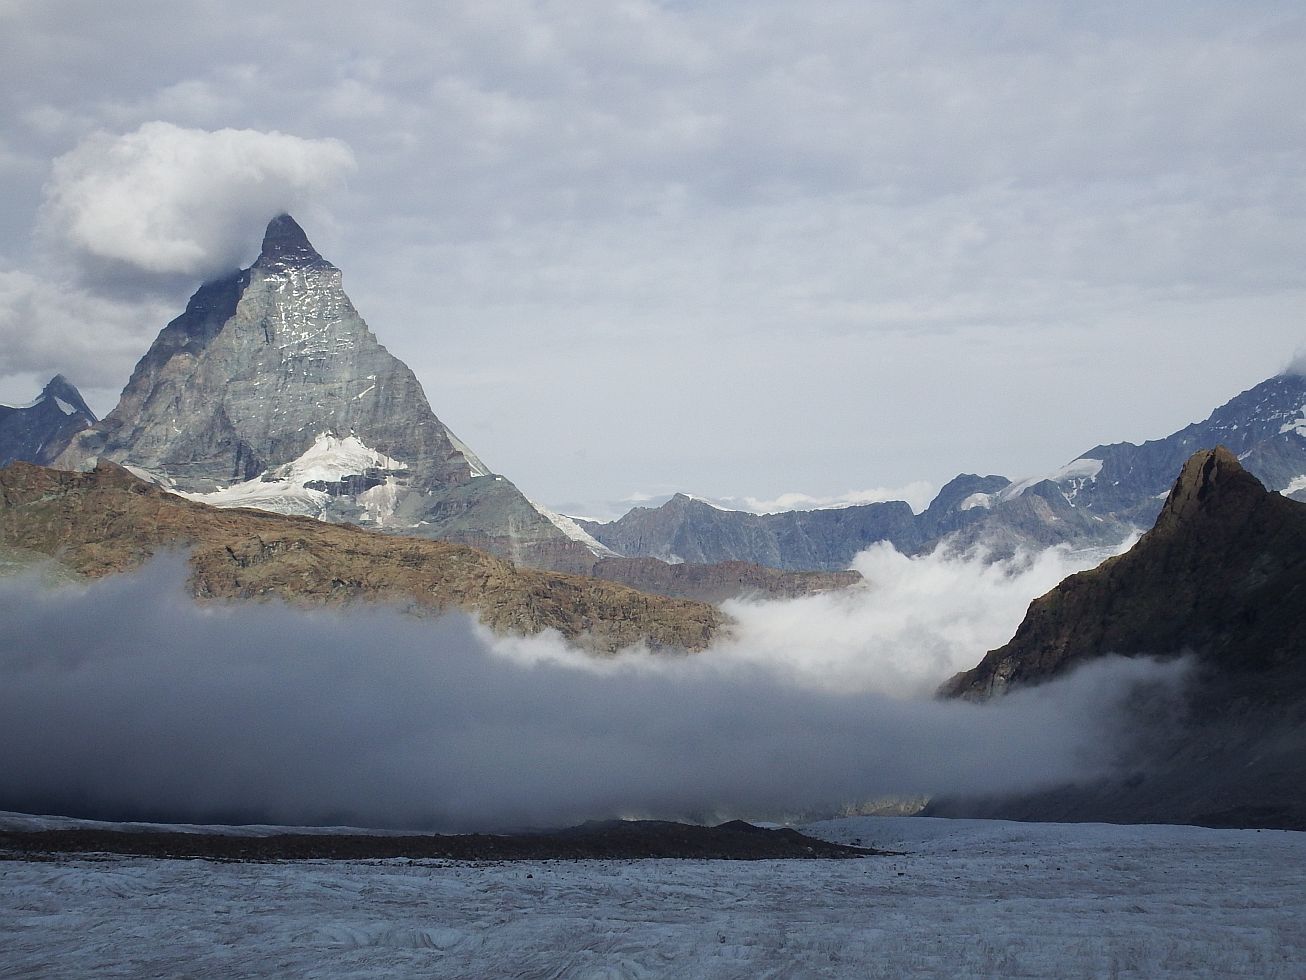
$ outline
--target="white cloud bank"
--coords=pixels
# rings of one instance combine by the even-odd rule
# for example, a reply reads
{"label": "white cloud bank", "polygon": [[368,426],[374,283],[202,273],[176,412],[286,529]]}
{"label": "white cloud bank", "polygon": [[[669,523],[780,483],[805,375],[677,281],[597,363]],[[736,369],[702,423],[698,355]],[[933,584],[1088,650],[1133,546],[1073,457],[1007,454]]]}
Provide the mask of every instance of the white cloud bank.
{"label": "white cloud bank", "polygon": [[155,121],[123,135],[96,133],[56,160],[45,191],[44,218],[48,235],[91,260],[124,265],[149,274],[203,277],[233,269],[249,256],[250,243],[257,243],[262,225],[273,215],[311,204],[340,185],[356,164],[350,147],[337,139],[305,139],[284,133],[239,129],[201,130]]}
{"label": "white cloud bank", "polygon": [[883,796],[1020,790],[1106,772],[1118,751],[1113,721],[1138,681],[1167,683],[1182,676],[1182,667],[1129,660],[1098,663],[1068,679],[982,706],[905,695],[926,692],[955,667],[975,661],[1022,601],[1064,567],[1064,556],[1044,556],[1021,570],[876,554],[866,569],[895,575],[845,599],[734,608],[742,625],[736,638],[697,656],[591,658],[569,649],[555,635],[511,640],[492,637],[461,615],[423,621],[382,608],[306,612],[274,603],[197,606],[176,584],[185,575],[176,557],[85,587],[50,590],[29,579],[0,581],[0,792],[0,808],[116,818],[374,825],[464,829],[556,825],[615,815],[677,818],[758,817],[820,813]]}

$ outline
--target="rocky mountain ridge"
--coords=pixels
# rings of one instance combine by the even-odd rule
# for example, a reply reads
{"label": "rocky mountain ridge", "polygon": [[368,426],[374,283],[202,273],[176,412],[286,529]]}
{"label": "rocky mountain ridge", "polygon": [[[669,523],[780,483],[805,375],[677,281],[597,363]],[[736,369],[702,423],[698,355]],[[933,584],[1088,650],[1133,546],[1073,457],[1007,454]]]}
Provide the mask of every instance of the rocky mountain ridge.
{"label": "rocky mountain ridge", "polygon": [[646,594],[620,585],[586,577],[526,569],[464,545],[409,537],[400,538],[346,525],[246,509],[221,509],[186,499],[140,479],[118,465],[102,460],[92,471],[73,473],[18,462],[0,470],[0,548],[12,554],[40,554],[88,578],[135,569],[161,550],[188,550],[191,592],[200,599],[278,599],[297,604],[338,606],[356,602],[383,602],[418,613],[437,613],[456,608],[475,614],[495,631],[527,635],[551,628],[588,649],[606,653],[639,643],[653,649],[702,650],[727,622],[721,611],[706,603]]}
{"label": "rocky mountain ridge", "polygon": [[1033,604],[1011,641],[944,685],[941,695],[984,702],[1014,689],[1046,683],[1102,656],[1188,657],[1193,662],[1178,703],[1161,703],[1140,694],[1124,720],[1120,776],[1019,797],[937,801],[928,810],[934,814],[1054,820],[1121,820],[1306,828],[1306,505],[1267,490],[1228,449],[1221,447],[1192,455],[1169,493],[1155,525],[1130,551],[1067,579]]}
{"label": "rocky mountain ridge", "polygon": [[77,470],[103,457],[200,501],[229,506],[251,506],[445,539],[469,541],[524,564],[537,564],[551,548],[569,552],[572,541],[501,475],[494,474],[434,415],[413,372],[379,343],[343,291],[341,272],[318,253],[294,219],[284,214],[271,221],[254,265],[198,289],[183,314],[165,326],[133,372],[117,406],[51,462],[58,467]]}
{"label": "rocky mountain ridge", "polygon": [[1046,476],[1015,481],[999,476],[960,475],[943,488],[925,512],[916,516],[902,501],[762,515],[726,510],[680,493],[658,508],[635,508],[612,523],[581,522],[588,534],[622,554],[703,561],[744,560],[779,568],[845,568],[856,553],[875,541],[887,541],[903,553],[925,553],[942,545],[956,551],[979,547],[996,559],[1022,548],[1040,548],[1056,544],[1084,547],[1115,544],[1152,523],[1185,459],[1198,449],[1223,444],[1272,489],[1306,501],[1306,376],[1286,373],[1264,381],[1216,409],[1211,416],[1158,440],[1097,446]]}

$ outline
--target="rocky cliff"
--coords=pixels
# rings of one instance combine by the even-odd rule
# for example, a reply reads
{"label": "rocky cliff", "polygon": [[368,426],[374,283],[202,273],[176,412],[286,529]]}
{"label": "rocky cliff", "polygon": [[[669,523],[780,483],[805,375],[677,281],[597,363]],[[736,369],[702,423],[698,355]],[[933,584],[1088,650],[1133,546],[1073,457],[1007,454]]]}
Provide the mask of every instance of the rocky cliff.
{"label": "rocky cliff", "polygon": [[275,598],[308,605],[338,605],[361,601],[390,603],[417,613],[459,609],[474,613],[495,631],[530,635],[549,628],[593,650],[612,651],[641,642],[653,649],[702,650],[726,622],[720,611],[703,603],[646,594],[619,585],[579,576],[523,569],[465,545],[380,534],[355,527],[245,509],[220,509],[178,497],[106,461],[90,472],[75,473],[16,463],[0,471],[0,553],[47,555],[83,575],[95,577],[134,568],[163,549],[189,549],[192,592],[202,599]]}

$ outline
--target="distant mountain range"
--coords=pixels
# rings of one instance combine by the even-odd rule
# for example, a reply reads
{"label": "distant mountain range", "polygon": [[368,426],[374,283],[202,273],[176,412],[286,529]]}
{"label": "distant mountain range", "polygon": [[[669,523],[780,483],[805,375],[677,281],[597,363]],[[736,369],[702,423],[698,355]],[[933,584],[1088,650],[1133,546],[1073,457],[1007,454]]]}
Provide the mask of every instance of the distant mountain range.
{"label": "distant mountain range", "polygon": [[1170,718],[1142,699],[1127,721],[1128,748],[1122,776],[1015,798],[934,802],[931,812],[948,815],[1001,816],[1023,819],[1180,822],[1306,828],[1306,505],[1269,491],[1224,447],[1196,453],[1184,466],[1153,527],[1129,552],[1067,579],[1033,604],[1011,641],[944,685],[943,695],[981,701],[1058,678],[1085,663],[1107,656],[1190,656],[1194,662],[1177,717]]}
{"label": "distant mountain range", "polygon": [[1274,377],[1224,403],[1206,421],[1194,423],[1166,437],[1138,445],[1122,443],[1094,447],[1050,475],[1017,481],[1000,476],[960,475],[945,486],[925,512],[916,516],[903,501],[761,515],[728,510],[680,493],[658,508],[637,507],[613,522],[578,521],[593,538],[621,554],[700,562],[742,560],[779,568],[845,569],[855,554],[876,541],[886,541],[905,553],[921,553],[944,545],[958,550],[983,545],[993,557],[1003,557],[1022,547],[1039,548],[1062,543],[1085,546],[1115,543],[1150,525],[1185,459],[1198,449],[1225,445],[1272,490],[1306,501],[1306,376],[1288,374]]}

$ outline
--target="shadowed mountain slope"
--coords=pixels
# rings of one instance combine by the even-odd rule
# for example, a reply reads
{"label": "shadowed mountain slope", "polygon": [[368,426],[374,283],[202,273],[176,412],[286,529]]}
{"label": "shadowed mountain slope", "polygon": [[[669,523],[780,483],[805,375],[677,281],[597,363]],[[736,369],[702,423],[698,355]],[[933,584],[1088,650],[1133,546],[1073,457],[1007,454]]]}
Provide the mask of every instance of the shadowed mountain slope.
{"label": "shadowed mountain slope", "polygon": [[1108,654],[1169,656],[1189,651],[1227,671],[1254,671],[1290,663],[1303,656],[1306,620],[1306,505],[1269,492],[1223,447],[1195,454],[1183,467],[1155,525],[1130,551],[1070,577],[1033,604],[1010,643],[988,654],[978,666],[950,680],[945,692],[978,700],[1017,686],[1035,684],[1059,676],[1083,661]]}
{"label": "shadowed mountain slope", "polygon": [[1103,737],[1119,743],[1117,775],[1025,795],[932,801],[926,812],[935,815],[1021,819],[1193,823],[1217,826],[1258,826],[1306,829],[1306,505],[1267,491],[1227,449],[1198,452],[1185,465],[1154,526],[1131,551],[1071,577],[1034,603],[1011,641],[947,683],[940,694],[981,701],[1061,677],[1085,662],[1109,655],[1188,657],[1189,667],[1178,689],[1136,689],[1122,718],[1103,718]]}

